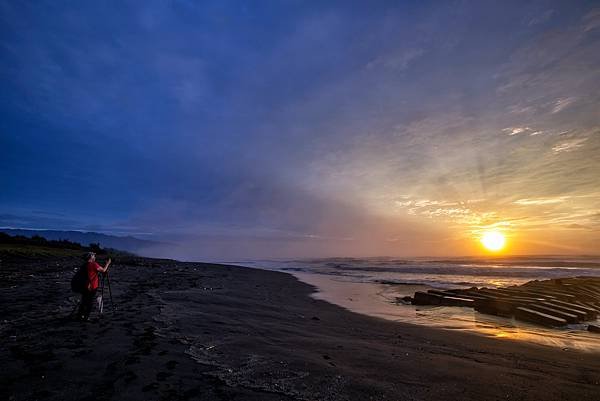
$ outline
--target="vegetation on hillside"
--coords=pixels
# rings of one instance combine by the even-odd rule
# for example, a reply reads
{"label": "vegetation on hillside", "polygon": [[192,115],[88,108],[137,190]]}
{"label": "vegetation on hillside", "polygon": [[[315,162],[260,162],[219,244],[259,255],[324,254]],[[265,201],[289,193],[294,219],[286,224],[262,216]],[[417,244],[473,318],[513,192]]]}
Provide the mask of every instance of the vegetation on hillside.
{"label": "vegetation on hillside", "polygon": [[79,243],[66,240],[49,240],[40,236],[27,237],[23,236],[12,236],[8,234],[0,232],[0,254],[15,256],[30,257],[61,256],[71,256],[82,255],[86,252],[94,252],[100,255],[117,255],[121,256],[132,255],[129,253],[108,248],[103,248],[97,243],[91,243],[86,246]]}

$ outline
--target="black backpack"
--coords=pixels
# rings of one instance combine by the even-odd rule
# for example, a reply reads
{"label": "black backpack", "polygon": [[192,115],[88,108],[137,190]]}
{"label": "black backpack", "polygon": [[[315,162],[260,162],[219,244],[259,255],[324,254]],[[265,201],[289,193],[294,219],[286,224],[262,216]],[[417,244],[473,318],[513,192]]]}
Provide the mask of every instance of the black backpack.
{"label": "black backpack", "polygon": [[82,293],[87,290],[88,280],[87,263],[81,266],[75,273],[71,281],[71,288],[73,292]]}

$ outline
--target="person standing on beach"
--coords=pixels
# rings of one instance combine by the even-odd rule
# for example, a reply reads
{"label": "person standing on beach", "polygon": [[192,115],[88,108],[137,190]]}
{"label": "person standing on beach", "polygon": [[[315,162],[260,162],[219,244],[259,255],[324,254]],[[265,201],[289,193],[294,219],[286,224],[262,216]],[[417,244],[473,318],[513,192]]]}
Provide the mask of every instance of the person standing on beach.
{"label": "person standing on beach", "polygon": [[109,258],[104,267],[100,266],[95,259],[97,254],[90,252],[85,255],[88,281],[86,288],[82,293],[82,297],[78,314],[79,319],[83,321],[87,321],[91,312],[93,306],[93,302],[99,285],[98,275],[107,271],[111,263],[111,259]]}

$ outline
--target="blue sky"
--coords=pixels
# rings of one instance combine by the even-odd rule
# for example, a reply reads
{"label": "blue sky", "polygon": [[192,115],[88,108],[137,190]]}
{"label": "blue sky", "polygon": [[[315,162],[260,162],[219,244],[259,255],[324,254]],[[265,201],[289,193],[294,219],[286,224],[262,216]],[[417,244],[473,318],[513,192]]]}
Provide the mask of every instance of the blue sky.
{"label": "blue sky", "polygon": [[594,2],[575,1],[501,2],[471,1],[441,2],[232,2],[151,1],[145,2],[0,2],[0,165],[1,171],[0,226],[89,230],[167,240],[179,244],[177,249],[159,250],[170,256],[222,258],[348,255],[461,255],[475,252],[472,239],[488,228],[502,228],[512,240],[516,253],[599,253],[600,233],[600,10]]}

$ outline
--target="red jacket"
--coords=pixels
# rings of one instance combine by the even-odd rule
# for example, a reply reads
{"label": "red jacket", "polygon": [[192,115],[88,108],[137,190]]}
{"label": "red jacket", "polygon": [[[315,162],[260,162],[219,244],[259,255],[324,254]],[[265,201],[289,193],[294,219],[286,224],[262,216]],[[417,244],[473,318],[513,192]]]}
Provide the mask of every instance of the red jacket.
{"label": "red jacket", "polygon": [[94,261],[95,262],[88,262],[87,264],[88,282],[88,289],[91,290],[95,290],[98,288],[99,284],[98,273],[99,275],[99,270],[101,267],[98,263]]}

